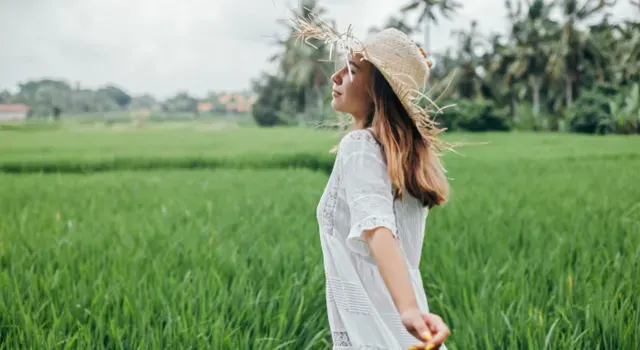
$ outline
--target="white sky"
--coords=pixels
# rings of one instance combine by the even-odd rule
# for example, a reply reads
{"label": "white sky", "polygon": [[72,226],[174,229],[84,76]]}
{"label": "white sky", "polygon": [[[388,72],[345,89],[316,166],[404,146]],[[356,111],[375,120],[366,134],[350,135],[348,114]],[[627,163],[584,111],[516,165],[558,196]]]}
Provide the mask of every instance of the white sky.
{"label": "white sky", "polygon": [[[198,96],[205,96],[208,91],[237,90],[248,88],[252,78],[259,76],[261,70],[270,68],[266,60],[274,49],[268,36],[283,31],[275,20],[287,16],[287,8],[297,7],[297,0],[28,0],[0,0],[0,40],[3,48],[0,52],[0,90],[7,88],[14,91],[17,83],[32,79],[49,78],[61,79],[93,88],[110,82],[133,94],[150,93],[162,99],[182,89]],[[371,26],[382,26],[388,16],[396,12],[407,1],[371,0],[320,0],[320,4],[328,10],[329,17],[335,19],[340,30],[352,23],[356,37],[363,37]],[[443,49],[452,43],[450,33],[452,29],[467,28],[471,19],[477,18],[482,32],[503,31],[506,26],[504,0],[460,0],[465,4],[451,23],[445,20],[432,28],[432,49]],[[620,0],[613,12],[613,18],[640,16],[640,11],[632,7],[627,0]],[[421,41],[423,36],[419,33],[415,38]]]}

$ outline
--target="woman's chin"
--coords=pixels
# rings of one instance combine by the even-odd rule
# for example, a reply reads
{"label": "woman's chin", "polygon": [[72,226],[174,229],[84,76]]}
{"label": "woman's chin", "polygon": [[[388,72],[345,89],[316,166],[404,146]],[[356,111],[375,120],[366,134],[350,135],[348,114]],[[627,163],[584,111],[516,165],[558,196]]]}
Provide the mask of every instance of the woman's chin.
{"label": "woman's chin", "polygon": [[342,112],[341,105],[339,101],[334,98],[333,98],[331,102],[331,106],[334,110],[338,112]]}

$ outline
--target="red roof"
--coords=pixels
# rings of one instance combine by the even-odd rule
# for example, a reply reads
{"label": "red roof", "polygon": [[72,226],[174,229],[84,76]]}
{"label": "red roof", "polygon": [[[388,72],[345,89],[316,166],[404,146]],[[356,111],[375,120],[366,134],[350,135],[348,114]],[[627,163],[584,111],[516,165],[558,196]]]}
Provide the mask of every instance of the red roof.
{"label": "red roof", "polygon": [[22,104],[0,104],[0,112],[29,112],[31,108],[27,106]]}
{"label": "red roof", "polygon": [[212,103],[202,102],[200,103],[198,103],[197,109],[200,111],[208,111],[212,109],[213,108],[213,104]]}
{"label": "red roof", "polygon": [[219,102],[223,104],[226,104],[231,100],[232,96],[231,94],[227,94],[219,97]]}

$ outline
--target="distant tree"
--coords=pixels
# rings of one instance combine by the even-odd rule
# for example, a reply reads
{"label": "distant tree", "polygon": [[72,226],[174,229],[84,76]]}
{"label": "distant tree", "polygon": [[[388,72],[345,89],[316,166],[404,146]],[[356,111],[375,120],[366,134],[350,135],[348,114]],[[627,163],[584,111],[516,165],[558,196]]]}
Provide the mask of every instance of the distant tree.
{"label": "distant tree", "polygon": [[278,110],[282,102],[282,98],[279,89],[282,81],[273,75],[266,75],[259,81],[254,82],[254,86],[255,90],[258,94],[258,99],[252,110],[252,114],[257,124],[261,126],[273,126],[278,124],[282,124],[282,122],[278,117]]}
{"label": "distant tree", "polygon": [[517,10],[512,11],[511,1],[507,0],[509,15],[511,21],[511,44],[508,51],[508,55],[514,58],[504,78],[507,84],[513,79],[522,79],[528,82],[531,94],[534,114],[539,114],[542,103],[541,96],[543,85],[548,78],[547,71],[549,53],[552,51],[553,33],[557,33],[558,24],[549,18],[554,5],[548,4],[543,0],[532,0],[522,18],[520,5]]}
{"label": "distant tree", "polygon": [[595,3],[590,0],[565,0],[561,3],[564,16],[564,22],[555,37],[559,37],[561,40],[554,40],[553,46],[551,52],[548,70],[556,73],[553,77],[563,82],[565,89],[565,97],[567,107],[571,105],[575,97],[579,96],[579,86],[578,82],[582,73],[589,66],[583,63],[587,56],[602,62],[602,57],[603,53],[598,50],[598,47],[593,38],[588,32],[579,31],[576,27],[599,13],[606,8],[614,6],[616,1],[599,0]]}
{"label": "distant tree", "polygon": [[168,112],[182,112],[197,113],[197,108],[198,100],[190,95],[185,91],[181,91],[174,96],[170,98],[164,103]]}
{"label": "distant tree", "polygon": [[283,79],[277,75],[263,73],[260,79],[252,81],[252,86],[255,93],[259,96],[252,108],[252,114],[257,124],[263,126],[272,126],[284,124],[291,124],[296,122],[295,117],[300,105],[304,104],[304,90],[300,90],[290,81]]}
{"label": "distant tree", "polygon": [[129,109],[135,110],[140,109],[149,109],[154,108],[157,104],[157,103],[156,99],[152,96],[148,94],[143,94],[145,95],[136,96],[132,97],[131,100],[128,105]]}
{"label": "distant tree", "polygon": [[108,85],[101,88],[97,92],[103,92],[117,103],[120,107],[124,107],[128,105],[131,101],[132,97],[121,89],[113,85]]}
{"label": "distant tree", "polygon": [[421,24],[424,26],[424,35],[425,39],[423,46],[427,51],[431,51],[430,42],[430,27],[431,23],[438,24],[438,18],[434,10],[437,9],[442,17],[449,19],[452,15],[456,13],[458,9],[462,7],[462,3],[455,0],[412,0],[401,8],[402,13],[410,13],[418,11],[419,15],[414,28],[417,30]]}
{"label": "distant tree", "polygon": [[55,106],[52,111],[53,117],[55,120],[59,120],[62,112],[62,109],[60,108],[61,107]]}
{"label": "distant tree", "polygon": [[[330,91],[330,76],[333,72],[335,66],[330,62],[326,61],[329,55],[329,47],[323,43],[316,40],[312,42],[317,49],[305,44],[294,35],[291,24],[283,21],[278,21],[288,29],[287,37],[283,39],[279,38],[275,43],[281,51],[270,57],[270,61],[278,63],[279,67],[278,77],[287,80],[288,84],[303,92],[304,101],[301,105],[292,101],[289,105],[293,106],[297,105],[303,107],[305,120],[323,119],[325,97]],[[324,17],[326,11],[317,0],[302,0],[296,15],[318,23],[320,18],[328,24],[332,21]],[[299,123],[303,124],[304,120],[300,119]]]}
{"label": "distant tree", "polygon": [[407,23],[405,14],[403,13],[395,14],[389,17],[381,28],[375,26],[369,29],[370,34],[378,32],[386,28],[394,28],[399,30],[403,32],[408,35],[412,35],[415,29]]}
{"label": "distant tree", "polygon": [[3,92],[0,92],[0,103],[11,103],[12,99],[12,97],[9,91],[5,90],[1,91]]}
{"label": "distant tree", "polygon": [[481,94],[482,78],[479,74],[478,68],[481,66],[481,57],[478,52],[486,50],[486,41],[477,28],[477,21],[472,19],[468,32],[462,29],[453,31],[452,36],[456,37],[458,42],[458,50],[456,59],[462,68],[458,73],[456,81],[458,95],[463,98],[473,98],[477,97]]}

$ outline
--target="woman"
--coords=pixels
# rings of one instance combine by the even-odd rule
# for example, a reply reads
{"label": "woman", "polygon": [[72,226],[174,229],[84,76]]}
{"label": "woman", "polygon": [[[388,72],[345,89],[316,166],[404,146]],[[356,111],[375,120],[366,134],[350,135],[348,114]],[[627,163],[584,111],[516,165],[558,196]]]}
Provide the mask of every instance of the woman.
{"label": "woman", "polygon": [[354,128],[340,142],[334,168],[317,208],[325,270],[328,314],[334,349],[446,349],[443,343],[451,332],[439,316],[429,313],[419,268],[426,218],[429,208],[445,203],[448,195],[448,183],[437,155],[438,146],[445,144],[434,136],[440,132],[424,110],[417,105],[419,90],[427,82],[430,66],[425,53],[399,30],[386,29],[368,38],[367,42],[356,49],[342,37],[336,37],[336,32],[327,32],[309,22],[298,22],[300,36],[342,43],[351,50],[347,64],[333,75],[333,108],[337,111],[350,114],[355,121]]}

